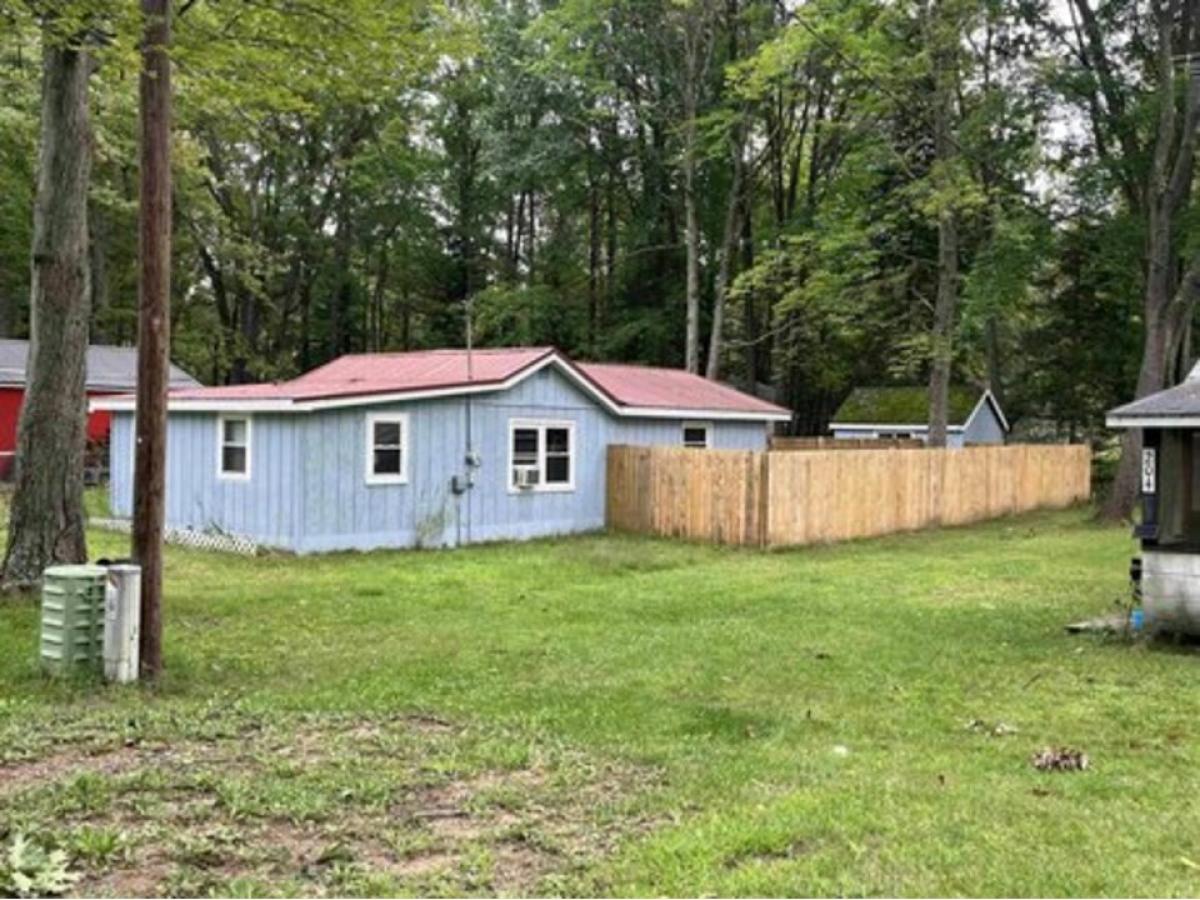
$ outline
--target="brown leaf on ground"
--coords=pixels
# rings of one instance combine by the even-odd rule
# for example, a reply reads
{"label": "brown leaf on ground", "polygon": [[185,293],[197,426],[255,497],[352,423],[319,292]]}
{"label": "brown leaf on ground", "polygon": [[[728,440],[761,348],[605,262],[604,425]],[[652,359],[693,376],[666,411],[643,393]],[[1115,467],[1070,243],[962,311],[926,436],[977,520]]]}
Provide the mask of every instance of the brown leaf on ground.
{"label": "brown leaf on ground", "polygon": [[1031,764],[1036,768],[1042,771],[1083,771],[1089,767],[1089,759],[1086,753],[1068,748],[1046,748],[1031,756]]}

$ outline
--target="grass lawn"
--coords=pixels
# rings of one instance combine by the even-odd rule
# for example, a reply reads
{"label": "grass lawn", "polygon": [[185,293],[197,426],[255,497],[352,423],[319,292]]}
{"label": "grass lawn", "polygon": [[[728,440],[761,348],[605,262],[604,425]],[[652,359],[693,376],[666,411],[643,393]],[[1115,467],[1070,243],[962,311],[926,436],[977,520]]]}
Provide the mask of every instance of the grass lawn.
{"label": "grass lawn", "polygon": [[[37,611],[30,602],[0,604],[0,833],[65,850],[80,893],[394,894],[581,893],[623,894],[1194,895],[1200,891],[1200,657],[1185,649],[1063,634],[1065,621],[1108,612],[1125,594],[1130,541],[1124,529],[1099,528],[1079,509],[950,530],[769,554],[615,536],[594,536],[456,551],[246,559],[174,549],[168,553],[167,677],[156,691],[45,680],[35,666]],[[1093,760],[1086,773],[1041,773],[1028,760],[1046,745],[1079,747]],[[122,553],[126,538],[96,533],[93,554]]]}

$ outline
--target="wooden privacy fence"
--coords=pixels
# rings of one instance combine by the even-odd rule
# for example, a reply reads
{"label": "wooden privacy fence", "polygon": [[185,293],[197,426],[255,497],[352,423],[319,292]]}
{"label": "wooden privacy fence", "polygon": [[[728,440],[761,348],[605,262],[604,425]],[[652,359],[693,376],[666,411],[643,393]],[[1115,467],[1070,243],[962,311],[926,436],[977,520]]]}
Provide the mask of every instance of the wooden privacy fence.
{"label": "wooden privacy fence", "polygon": [[1079,445],[1016,445],[957,449],[820,450],[807,452],[763,452],[620,446],[609,446],[607,465],[607,522],[611,528],[731,544],[786,546],[880,535],[938,525],[958,525],[1045,507],[1065,507],[1090,497],[1090,449]]}

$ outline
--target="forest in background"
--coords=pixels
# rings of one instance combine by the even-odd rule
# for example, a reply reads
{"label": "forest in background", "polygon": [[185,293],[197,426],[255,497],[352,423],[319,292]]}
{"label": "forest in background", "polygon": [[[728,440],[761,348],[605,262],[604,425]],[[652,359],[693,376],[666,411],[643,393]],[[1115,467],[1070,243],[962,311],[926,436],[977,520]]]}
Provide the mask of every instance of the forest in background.
{"label": "forest in background", "polygon": [[[1042,421],[1076,438],[1099,430],[1105,409],[1131,397],[1143,366],[1149,293],[1183,296],[1197,251],[1191,139],[1196,101],[1188,70],[1197,35],[1195,0],[938,0],[809,0],[587,0],[442,3],[357,0],[184,0],[175,11],[173,358],[208,383],[286,378],[344,352],[462,345],[468,306],[479,345],[554,344],[576,357],[684,365],[770,395],[797,411],[793,431],[816,434],[854,384],[926,383],[938,352],[949,353],[954,380],[990,385],[1013,418]],[[88,12],[93,163],[89,208],[93,341],[131,344],[137,332],[137,27],[99,3]],[[0,4],[0,335],[26,335],[44,24],[31,3]],[[1156,348],[1160,380],[1174,380],[1192,356],[1190,299]]]}

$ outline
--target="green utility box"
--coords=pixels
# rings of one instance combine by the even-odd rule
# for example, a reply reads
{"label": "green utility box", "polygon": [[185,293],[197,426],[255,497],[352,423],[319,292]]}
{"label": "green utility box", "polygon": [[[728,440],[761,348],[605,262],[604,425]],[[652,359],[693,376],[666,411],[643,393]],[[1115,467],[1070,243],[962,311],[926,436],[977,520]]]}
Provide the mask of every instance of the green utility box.
{"label": "green utility box", "polygon": [[89,565],[64,565],[46,568],[43,578],[40,657],[43,670],[60,675],[82,669],[102,670],[103,652],[106,575],[106,567]]}

